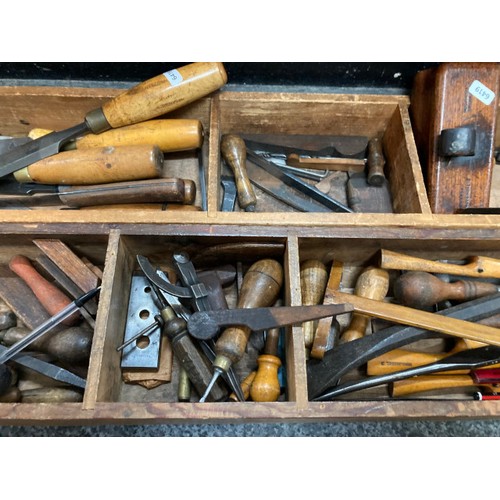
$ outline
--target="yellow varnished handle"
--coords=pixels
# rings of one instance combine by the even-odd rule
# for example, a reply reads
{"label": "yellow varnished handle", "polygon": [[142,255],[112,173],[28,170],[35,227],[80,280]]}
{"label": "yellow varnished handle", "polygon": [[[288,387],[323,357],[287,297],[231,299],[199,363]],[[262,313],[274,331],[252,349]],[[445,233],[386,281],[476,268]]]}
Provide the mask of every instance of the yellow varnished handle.
{"label": "yellow varnished handle", "polygon": [[186,105],[217,90],[227,82],[227,75],[222,62],[196,62],[164,73],[141,83],[124,93],[105,103],[101,108],[104,115],[111,128],[117,128],[155,118]]}
{"label": "yellow varnished handle", "polygon": [[157,146],[122,146],[118,147],[92,148],[87,150],[67,151],[48,157],[14,173],[15,178],[20,182],[32,182],[44,184],[75,185],[84,185],[156,178],[161,176],[163,164],[163,154]]}
{"label": "yellow varnished handle", "polygon": [[101,134],[88,134],[77,139],[75,145],[77,149],[85,149],[99,147],[133,145],[156,145],[164,152],[184,151],[199,148],[203,143],[203,137],[204,135],[202,123],[198,120],[192,119],[162,119],[157,120],[150,120],[132,125],[106,131]]}

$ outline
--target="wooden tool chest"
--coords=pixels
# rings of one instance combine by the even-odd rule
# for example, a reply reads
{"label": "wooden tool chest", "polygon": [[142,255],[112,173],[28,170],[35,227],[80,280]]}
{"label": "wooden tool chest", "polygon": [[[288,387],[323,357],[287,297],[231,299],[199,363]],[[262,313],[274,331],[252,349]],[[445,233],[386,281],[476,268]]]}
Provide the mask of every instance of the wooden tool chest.
{"label": "wooden tool chest", "polygon": [[[321,93],[265,92],[236,92],[223,89],[169,114],[169,118],[194,118],[202,121],[205,134],[201,157],[206,170],[207,210],[55,210],[0,210],[0,264],[4,270],[13,254],[22,254],[34,259],[42,253],[33,240],[61,240],[75,252],[102,269],[102,284],[83,401],[75,403],[0,403],[0,423],[4,425],[136,423],[255,422],[350,420],[498,418],[500,407],[498,401],[476,401],[471,398],[407,399],[389,398],[385,388],[324,402],[309,402],[303,332],[301,326],[285,327],[283,364],[286,389],[277,402],[179,402],[175,399],[178,368],[174,359],[171,381],[151,389],[123,382],[117,346],[122,342],[132,277],[137,268],[136,255],[143,255],[156,262],[178,249],[187,252],[196,265],[241,264],[244,268],[258,259],[271,258],[281,262],[284,272],[283,301],[288,305],[302,305],[300,274],[301,262],[316,258],[329,269],[333,261],[343,262],[341,289],[352,291],[361,269],[376,264],[381,248],[428,259],[462,261],[476,255],[500,258],[500,219],[494,215],[432,215],[412,131],[408,96]],[[379,137],[386,155],[386,174],[393,204],[393,213],[301,213],[276,203],[260,190],[255,212],[223,212],[220,208],[223,194],[220,179],[224,171],[219,145],[223,134],[272,135],[318,135]],[[24,136],[34,127],[61,130],[80,122],[83,116],[123,90],[104,88],[20,87],[0,87],[0,130],[3,135]],[[198,189],[195,205],[200,206],[197,154],[183,153],[168,156],[165,168],[196,181]]]}

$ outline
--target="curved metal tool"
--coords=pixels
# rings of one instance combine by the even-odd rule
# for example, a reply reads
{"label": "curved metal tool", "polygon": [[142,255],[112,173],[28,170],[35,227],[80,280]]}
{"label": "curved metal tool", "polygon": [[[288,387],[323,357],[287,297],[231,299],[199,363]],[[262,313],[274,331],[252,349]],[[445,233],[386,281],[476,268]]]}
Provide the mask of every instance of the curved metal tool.
{"label": "curved metal tool", "polygon": [[415,376],[455,370],[474,369],[496,364],[500,361],[500,347],[489,345],[488,346],[462,351],[448,356],[437,362],[375,377],[369,377],[361,380],[343,384],[313,399],[315,401],[325,401],[347,393],[401,380]]}
{"label": "curved metal tool", "polygon": [[181,286],[175,285],[166,281],[159,276],[154,268],[146,257],[137,254],[137,260],[141,269],[147,278],[159,288],[164,291],[179,298],[184,298],[195,299],[208,296],[208,293],[205,287],[202,283],[198,283],[188,286]]}

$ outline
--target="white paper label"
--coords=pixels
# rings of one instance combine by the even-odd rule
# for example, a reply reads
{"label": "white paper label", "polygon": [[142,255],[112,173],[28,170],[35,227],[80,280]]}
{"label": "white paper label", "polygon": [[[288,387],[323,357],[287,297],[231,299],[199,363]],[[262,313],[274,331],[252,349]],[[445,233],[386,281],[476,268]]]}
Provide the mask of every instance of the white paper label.
{"label": "white paper label", "polygon": [[475,80],[469,88],[469,92],[478,99],[482,102],[487,105],[491,104],[495,97],[495,93],[479,81]]}
{"label": "white paper label", "polygon": [[182,76],[178,70],[174,69],[164,73],[164,75],[173,87],[174,86],[180,84],[183,80]]}

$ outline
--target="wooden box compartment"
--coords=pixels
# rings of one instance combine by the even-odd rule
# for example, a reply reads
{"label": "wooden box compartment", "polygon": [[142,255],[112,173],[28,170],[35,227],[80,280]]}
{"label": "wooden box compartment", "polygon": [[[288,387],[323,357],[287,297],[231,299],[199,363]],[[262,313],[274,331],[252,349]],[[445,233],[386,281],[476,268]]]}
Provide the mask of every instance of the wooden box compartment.
{"label": "wooden box compartment", "polygon": [[[152,262],[161,263],[171,251],[181,249],[189,254],[197,269],[223,262],[242,262],[241,270],[257,259],[267,257],[278,259],[284,268],[283,303],[298,306],[302,303],[300,275],[301,263],[309,259],[319,259],[328,267],[334,259],[344,263],[341,291],[351,292],[362,268],[376,262],[381,248],[430,259],[450,259],[459,262],[476,255],[500,258],[500,235],[495,225],[480,229],[468,227],[430,228],[423,224],[412,228],[360,227],[353,225],[335,227],[313,226],[309,228],[297,227],[246,225],[243,235],[240,225],[166,223],[156,227],[154,231],[131,224],[112,229],[92,224],[87,227],[88,234],[66,235],[55,231],[52,224],[39,227],[37,233],[20,229],[15,233],[1,235],[4,259],[21,249],[33,256],[37,254],[32,245],[32,238],[60,238],[73,248],[104,265],[101,292],[85,393],[82,403],[0,403],[0,421],[4,424],[52,424],[159,423],[262,421],[310,421],[451,418],[497,418],[500,410],[496,401],[476,401],[465,394],[458,398],[409,399],[390,398],[385,387],[362,393],[353,393],[332,401],[310,401],[308,396],[307,363],[302,325],[287,326],[284,336],[283,365],[285,369],[286,388],[277,402],[213,402],[199,403],[195,397],[189,402],[176,402],[176,370],[175,361],[171,381],[151,389],[123,383],[119,355],[115,348],[122,342],[131,278],[137,268],[136,255],[146,255]],[[227,289],[228,304],[233,308],[235,303],[234,289]],[[249,363],[238,364],[238,375],[244,375],[249,369]],[[346,325],[348,316],[338,318],[342,327]],[[352,379],[363,375],[363,369],[351,375]]]}
{"label": "wooden box compartment", "polygon": [[[110,99],[126,91],[126,89],[104,88],[44,87],[0,87],[0,135],[11,137],[23,137],[28,135],[31,130],[37,128],[60,131],[82,122],[88,112],[98,108]],[[200,120],[203,129],[204,137],[200,157],[197,150],[165,153],[162,177],[176,177],[192,180],[196,186],[196,197],[192,206],[201,209],[202,204],[201,195],[199,161],[208,166],[208,140],[210,125],[210,111],[211,99],[207,97],[198,100],[161,118]],[[54,207],[43,207],[42,219],[47,209],[66,208],[56,203]],[[110,209],[105,212],[125,213],[123,209],[114,210]],[[9,207],[9,212],[15,212],[14,205]],[[130,211],[126,210],[126,217],[130,218]],[[89,219],[97,214],[88,214]],[[170,208],[178,208],[174,205],[170,204]],[[103,219],[110,218],[105,213]]]}
{"label": "wooden box compartment", "polygon": [[[14,314],[15,321],[2,322],[2,345],[9,346],[18,339],[16,332],[21,330],[27,333],[34,330],[43,324],[66,304],[99,286],[101,282],[108,241],[107,235],[95,235],[88,239],[69,234],[56,234],[49,236],[33,232],[29,234],[2,235],[0,243],[0,265],[2,282],[0,297],[4,310]],[[60,367],[79,377],[82,383],[87,378],[93,341],[95,337],[95,321],[99,306],[99,296],[86,303],[78,319],[69,326],[63,326],[64,322],[52,325],[52,330],[22,350],[37,357],[42,356],[42,360]],[[21,364],[9,362],[15,374],[13,382],[16,388],[20,390],[23,401],[41,401],[46,396],[34,393],[55,388],[65,388],[69,393],[52,396],[58,398],[70,397],[70,401],[83,400],[84,391],[82,386],[59,382]],[[65,296],[64,303],[54,297],[53,287]],[[51,297],[57,302],[47,302],[47,308],[41,304]],[[18,396],[12,395],[8,396],[18,400]]]}
{"label": "wooden box compartment", "polygon": [[[349,138],[366,139],[378,138],[382,144],[386,163],[384,169],[390,191],[394,213],[430,213],[424,182],[412,133],[408,110],[409,100],[404,96],[381,96],[363,95],[220,92],[214,99],[213,120],[212,124],[209,193],[220,193],[209,200],[209,210],[219,210],[223,194],[220,184],[220,175],[233,175],[221,157],[217,142],[225,134],[235,134],[244,138],[266,143],[273,143],[314,149],[329,145],[331,137],[349,140]],[[328,176],[319,182],[330,180],[330,191],[322,187],[322,191],[343,204],[348,206],[347,187],[348,176],[346,172],[327,172]],[[255,212],[279,212],[296,211],[254,186],[257,199]],[[359,145],[347,143],[343,145],[345,153],[359,152]],[[329,214],[315,212],[315,216],[328,218]],[[313,185],[319,185],[317,181],[307,181]],[[319,141],[313,146],[310,141]],[[237,204],[235,210],[240,210]]]}

